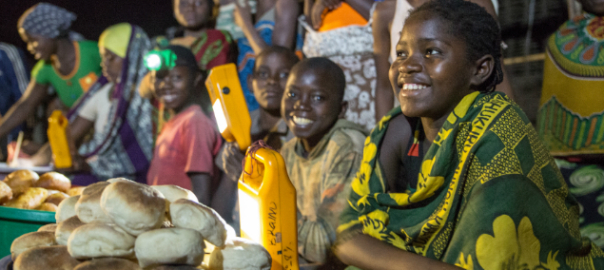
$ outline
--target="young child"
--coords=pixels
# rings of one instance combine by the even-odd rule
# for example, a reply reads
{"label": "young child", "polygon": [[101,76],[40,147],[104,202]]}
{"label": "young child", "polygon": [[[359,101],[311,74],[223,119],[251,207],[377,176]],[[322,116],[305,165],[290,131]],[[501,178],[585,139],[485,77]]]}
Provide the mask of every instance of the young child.
{"label": "young child", "polygon": [[164,105],[167,110],[171,111],[174,115],[169,121],[165,123],[156,141],[156,147],[147,179],[148,184],[155,185],[173,184],[192,190],[202,203],[210,206],[211,194],[211,187],[214,179],[217,175],[213,161],[221,146],[222,142],[220,135],[215,128],[215,124],[202,112],[200,106],[193,103],[192,94],[195,90],[194,86],[203,79],[194,56],[189,49],[181,46],[171,45],[165,49],[176,55],[175,66],[152,72],[151,78],[154,83],[157,97]]}
{"label": "young child", "polygon": [[304,260],[322,263],[326,261],[328,252],[335,240],[339,215],[347,204],[346,199],[350,190],[350,184],[361,162],[364,141],[367,133],[361,126],[343,119],[348,103],[343,99],[346,84],[344,73],[338,65],[326,58],[311,58],[302,61],[294,66],[288,79],[281,107],[281,115],[296,138],[286,143],[281,149],[287,168],[288,174],[297,192],[297,206],[300,213],[298,223],[299,253]]}
{"label": "young child", "polygon": [[[259,105],[259,109],[250,112],[252,123],[251,131],[252,141],[263,139],[270,146],[277,150],[281,149],[283,144],[293,138],[293,134],[289,130],[281,116],[281,102],[286,83],[291,69],[299,60],[295,53],[284,47],[272,46],[265,49],[258,56],[254,67],[254,71],[247,79],[247,83]],[[217,165],[231,181],[221,181],[220,190],[225,190],[236,199],[237,182],[242,172],[242,162],[244,155],[236,143],[225,143],[223,147],[216,158]],[[217,211],[229,220],[235,201],[222,198],[213,204]]]}

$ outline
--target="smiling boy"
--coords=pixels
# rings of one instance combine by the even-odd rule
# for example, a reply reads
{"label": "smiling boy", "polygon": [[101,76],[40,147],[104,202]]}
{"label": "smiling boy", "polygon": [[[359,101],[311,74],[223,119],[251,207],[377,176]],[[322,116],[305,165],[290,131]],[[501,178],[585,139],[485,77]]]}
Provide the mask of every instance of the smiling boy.
{"label": "smiling boy", "polygon": [[367,133],[362,127],[343,119],[348,104],[343,99],[345,84],[345,76],[339,66],[326,58],[310,58],[300,62],[294,66],[288,79],[281,106],[281,113],[287,125],[296,137],[288,142],[282,147],[281,152],[284,158],[289,176],[297,191],[297,206],[299,210],[298,231],[299,253],[306,261],[322,263],[326,261],[327,254],[335,239],[339,215],[346,205],[346,199],[350,190],[350,183],[359,167],[362,158],[363,144]]}
{"label": "smiling boy", "polygon": [[167,48],[175,57],[174,66],[152,72],[152,80],[155,86],[157,98],[161,100],[167,110],[171,111],[174,115],[163,127],[157,139],[154,155],[147,178],[148,185],[160,185],[173,184],[192,190],[202,203],[210,205],[211,195],[210,191],[213,179],[217,176],[213,160],[221,146],[222,140],[213,123],[202,111],[200,106],[194,103],[192,96],[195,90],[195,86],[202,79],[195,58],[188,48],[172,45]]}

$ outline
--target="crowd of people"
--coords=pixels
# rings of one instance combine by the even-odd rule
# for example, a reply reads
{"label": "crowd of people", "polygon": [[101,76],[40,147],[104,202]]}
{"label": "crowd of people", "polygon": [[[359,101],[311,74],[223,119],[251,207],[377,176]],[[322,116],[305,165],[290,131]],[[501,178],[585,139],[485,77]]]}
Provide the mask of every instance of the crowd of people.
{"label": "crowd of people", "polygon": [[[125,22],[108,27],[95,42],[70,30],[77,16],[68,10],[43,2],[26,10],[17,23],[17,30],[38,63],[29,71],[21,49],[0,42],[0,137],[13,141],[22,124],[44,104],[49,112],[61,109],[69,120],[68,134],[73,165],[65,171],[76,185],[85,185],[121,176],[152,185],[173,184],[192,190],[201,202],[216,209],[229,223],[237,223],[237,187],[245,154],[236,142],[226,142],[220,135],[204,82],[211,68],[235,62],[252,123],[251,138],[280,152],[297,193],[299,257],[301,263],[365,269],[604,269],[604,243],[604,130],[603,125],[604,99],[604,0],[580,0],[585,13],[566,22],[547,42],[542,100],[536,129],[513,100],[512,88],[503,64],[503,44],[497,18],[498,0],[305,0],[302,6],[297,0],[173,0],[174,15],[181,27],[170,28],[164,36],[150,38],[141,27]],[[36,166],[53,162],[49,144],[32,146],[22,154]],[[150,68],[145,60],[149,53],[169,54],[174,60],[161,69]]]}

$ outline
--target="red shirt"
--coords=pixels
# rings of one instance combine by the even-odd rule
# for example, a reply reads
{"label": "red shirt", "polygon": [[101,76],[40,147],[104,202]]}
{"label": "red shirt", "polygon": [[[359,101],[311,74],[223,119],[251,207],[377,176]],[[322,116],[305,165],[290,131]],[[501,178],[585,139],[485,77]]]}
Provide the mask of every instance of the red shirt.
{"label": "red shirt", "polygon": [[173,184],[191,190],[192,186],[187,173],[207,173],[215,177],[215,171],[214,158],[217,154],[222,144],[222,140],[212,121],[203,113],[198,105],[192,105],[169,120],[164,126],[157,139],[154,154],[147,177],[147,183],[150,185],[164,185]]}

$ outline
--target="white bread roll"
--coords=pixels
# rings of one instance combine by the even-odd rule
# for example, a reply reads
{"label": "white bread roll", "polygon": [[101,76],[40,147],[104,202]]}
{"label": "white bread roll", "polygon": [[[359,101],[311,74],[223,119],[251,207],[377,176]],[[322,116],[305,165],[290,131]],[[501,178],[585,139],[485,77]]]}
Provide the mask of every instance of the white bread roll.
{"label": "white bread roll", "polygon": [[165,264],[183,264],[196,266],[201,264],[203,260],[205,244],[200,233],[194,230],[179,228],[166,228],[146,232],[138,236],[136,240],[135,247],[136,256],[141,267],[145,268],[149,266]]}
{"label": "white bread roll", "polygon": [[13,270],[71,270],[79,264],[80,262],[70,256],[65,246],[52,246],[50,247],[44,247],[34,248],[24,252],[19,256],[18,256],[13,265]]}
{"label": "white bread roll", "polygon": [[175,185],[159,185],[155,186],[150,186],[161,193],[165,198],[165,199],[171,203],[176,201],[180,199],[188,199],[193,201],[198,202],[198,199],[193,192],[187,189],[185,189]]}
{"label": "white bread roll", "polygon": [[227,236],[227,228],[229,225],[212,209],[202,204],[185,199],[179,199],[170,205],[170,214],[172,222],[176,227],[193,229],[201,233],[205,240],[218,247],[224,246]]}
{"label": "white bread roll", "polygon": [[113,224],[109,224],[100,222],[93,222],[81,226],[72,232],[68,240],[68,250],[71,256],[77,259],[84,259],[106,257],[124,257],[129,258],[134,255],[134,248],[135,238],[124,231],[119,227]]}
{"label": "white bread roll", "polygon": [[101,206],[105,213],[119,226],[127,232],[135,236],[147,231],[159,228],[163,224],[165,216],[165,200],[162,194],[149,186],[130,181],[115,181],[106,187],[101,198]]}
{"label": "white bread roll", "polygon": [[38,180],[35,185],[35,186],[51,190],[57,190],[63,192],[67,192],[71,187],[71,180],[64,175],[60,173],[54,172],[49,172],[42,175]]}
{"label": "white bread roll", "polygon": [[66,245],[68,244],[68,240],[73,231],[79,227],[85,224],[86,223],[81,222],[77,216],[73,216],[73,217],[67,219],[59,223],[58,224],[55,231],[55,238],[58,244],[61,245]]}
{"label": "white bread roll", "polygon": [[34,187],[39,178],[38,174],[32,171],[28,170],[18,170],[9,174],[3,181],[11,188],[13,196],[16,197],[25,192],[30,188]]}
{"label": "white bread roll", "polygon": [[140,267],[135,263],[131,261],[126,259],[114,258],[101,258],[99,259],[95,259],[81,263],[74,268],[74,270],[140,270]]}
{"label": "white bread roll", "polygon": [[55,218],[57,223],[59,223],[73,216],[76,216],[75,206],[78,201],[80,197],[79,194],[78,196],[70,197],[62,201],[61,202],[58,206],[58,208],[55,214]]}
{"label": "white bread roll", "polygon": [[10,250],[11,252],[11,256],[14,261],[18,255],[32,248],[40,247],[44,247],[57,245],[53,232],[32,232],[23,235],[17,238],[12,242]]}
{"label": "white bread roll", "polygon": [[145,269],[148,270],[191,270],[206,269],[204,268],[198,268],[194,266],[188,265],[157,265]]}
{"label": "white bread roll", "polygon": [[240,238],[236,238],[229,241],[223,249],[215,249],[210,256],[209,265],[209,270],[267,270],[271,269],[272,260],[270,255],[266,249],[261,245],[252,241]]}
{"label": "white bread roll", "polygon": [[78,217],[82,222],[87,223],[98,221],[103,222],[112,223],[111,218],[105,214],[100,205],[102,192],[110,184],[106,182],[99,182],[94,184],[93,184],[84,189],[75,207],[76,213]]}
{"label": "white bread roll", "polygon": [[53,223],[51,224],[47,224],[41,227],[36,231],[41,232],[42,232],[46,231],[55,233],[57,226],[58,225]]}

